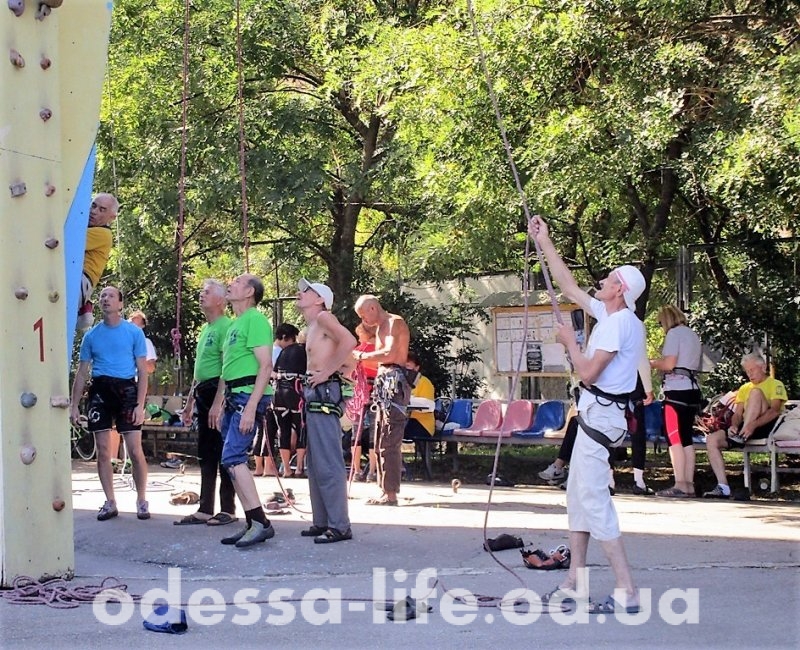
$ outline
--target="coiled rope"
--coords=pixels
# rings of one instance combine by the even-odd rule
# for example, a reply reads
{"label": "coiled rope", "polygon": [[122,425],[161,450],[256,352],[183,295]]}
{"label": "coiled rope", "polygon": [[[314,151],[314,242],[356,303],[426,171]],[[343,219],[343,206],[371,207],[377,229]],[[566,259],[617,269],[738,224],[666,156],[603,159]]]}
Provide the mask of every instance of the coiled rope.
{"label": "coiled rope", "polygon": [[[100,593],[108,590],[127,593],[127,585],[112,577],[105,578],[100,585],[70,586],[66,580],[61,578],[53,578],[40,581],[27,576],[19,576],[14,579],[11,590],[0,591],[0,598],[12,604],[28,604],[45,605],[49,607],[61,609],[69,609],[76,608],[83,604],[91,604]],[[137,595],[130,595],[135,602],[142,598]]]}

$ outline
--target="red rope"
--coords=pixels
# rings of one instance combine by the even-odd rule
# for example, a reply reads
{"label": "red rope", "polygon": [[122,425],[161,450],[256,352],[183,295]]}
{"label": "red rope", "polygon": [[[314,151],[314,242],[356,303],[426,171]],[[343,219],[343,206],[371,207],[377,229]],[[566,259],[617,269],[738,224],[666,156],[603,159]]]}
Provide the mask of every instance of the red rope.
{"label": "red rope", "polygon": [[239,165],[241,188],[242,212],[242,225],[244,245],[245,272],[250,272],[249,248],[250,249],[246,174],[245,155],[245,131],[243,90],[244,86],[244,78],[241,31],[240,0],[236,0],[236,33],[237,55],[237,86],[239,141]]}

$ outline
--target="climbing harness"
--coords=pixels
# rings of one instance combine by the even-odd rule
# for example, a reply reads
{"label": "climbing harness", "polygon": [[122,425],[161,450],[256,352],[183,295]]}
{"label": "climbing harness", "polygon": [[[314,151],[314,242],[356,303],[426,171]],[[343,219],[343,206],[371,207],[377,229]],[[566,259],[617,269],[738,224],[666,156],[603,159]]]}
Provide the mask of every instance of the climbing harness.
{"label": "climbing harness", "polygon": [[623,430],[622,434],[615,440],[611,440],[600,431],[588,425],[579,411],[575,416],[579,425],[590,438],[602,446],[611,454],[611,448],[615,448],[624,441],[627,431]]}
{"label": "climbing harness", "polygon": [[401,402],[395,400],[401,393],[403,383],[409,384],[405,371],[405,369],[399,366],[392,366],[392,370],[380,374],[376,377],[372,392],[372,398],[371,411],[377,414],[388,414],[393,407],[405,415],[407,411],[407,406]]}
{"label": "climbing harness", "polygon": [[[312,388],[320,399],[306,400],[305,407],[308,412],[317,413],[333,414],[340,418],[344,413],[345,400],[344,379],[339,373],[335,373],[327,380],[317,385]],[[330,384],[338,384],[340,389],[338,400],[331,393]],[[308,385],[308,375],[306,375],[306,385]],[[352,394],[352,390],[348,391]]]}

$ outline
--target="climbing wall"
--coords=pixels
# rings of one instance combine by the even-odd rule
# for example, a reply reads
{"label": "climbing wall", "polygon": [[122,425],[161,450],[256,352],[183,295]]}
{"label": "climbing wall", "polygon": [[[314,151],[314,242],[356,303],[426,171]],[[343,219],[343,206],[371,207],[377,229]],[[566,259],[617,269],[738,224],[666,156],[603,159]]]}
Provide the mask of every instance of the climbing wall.
{"label": "climbing wall", "polygon": [[94,148],[107,52],[112,4],[106,0],[63,0],[28,0],[3,0],[0,9],[0,271],[0,541],[0,587],[10,586],[16,576],[25,575],[39,579],[50,576],[72,577],[74,570],[73,526],[69,421],[68,313],[74,326],[75,287],[66,288],[79,278],[94,163]]}

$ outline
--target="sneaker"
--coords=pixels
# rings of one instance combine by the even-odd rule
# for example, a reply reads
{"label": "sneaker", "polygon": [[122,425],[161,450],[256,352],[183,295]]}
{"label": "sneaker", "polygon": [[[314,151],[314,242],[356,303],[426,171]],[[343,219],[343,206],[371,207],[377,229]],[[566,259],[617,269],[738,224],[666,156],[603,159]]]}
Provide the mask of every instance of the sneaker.
{"label": "sneaker", "polygon": [[645,485],[643,487],[638,485],[639,484],[634,483],[632,490],[633,495],[647,496],[651,496],[655,495],[655,491],[649,487]]}
{"label": "sneaker", "polygon": [[233,545],[243,538],[249,529],[249,526],[246,526],[238,532],[230,536],[221,539],[221,543],[225,545]]}
{"label": "sneaker", "polygon": [[741,444],[742,445],[746,444],[746,439],[739,434],[729,434],[728,437],[729,440],[737,444]]}
{"label": "sneaker", "polygon": [[367,483],[371,483],[377,482],[377,474],[375,473],[368,473],[366,480]]}
{"label": "sneaker", "polygon": [[93,309],[93,305],[91,302],[87,302],[79,309],[76,326],[79,331],[85,331],[91,328],[94,324]]}
{"label": "sneaker", "polygon": [[137,518],[141,520],[146,520],[150,518],[149,508],[148,505],[149,505],[147,501],[137,503]]}
{"label": "sneaker", "polygon": [[97,520],[104,521],[118,516],[118,511],[115,502],[110,501],[106,501],[103,506],[99,510],[97,516]]}
{"label": "sneaker", "polygon": [[721,485],[717,485],[713,490],[705,492],[703,495],[704,498],[725,499],[730,499],[730,494],[725,493]]}
{"label": "sneaker", "polygon": [[265,542],[268,539],[274,537],[275,533],[274,529],[271,524],[264,525],[259,522],[254,520],[251,524],[249,528],[239,540],[234,544],[238,548],[245,548],[256,544]]}
{"label": "sneaker", "polygon": [[546,469],[538,473],[539,478],[548,481],[566,480],[566,469],[557,467],[555,463],[551,463]]}
{"label": "sneaker", "polygon": [[171,458],[167,460],[160,463],[161,467],[169,469],[179,469],[183,463],[179,458]]}

